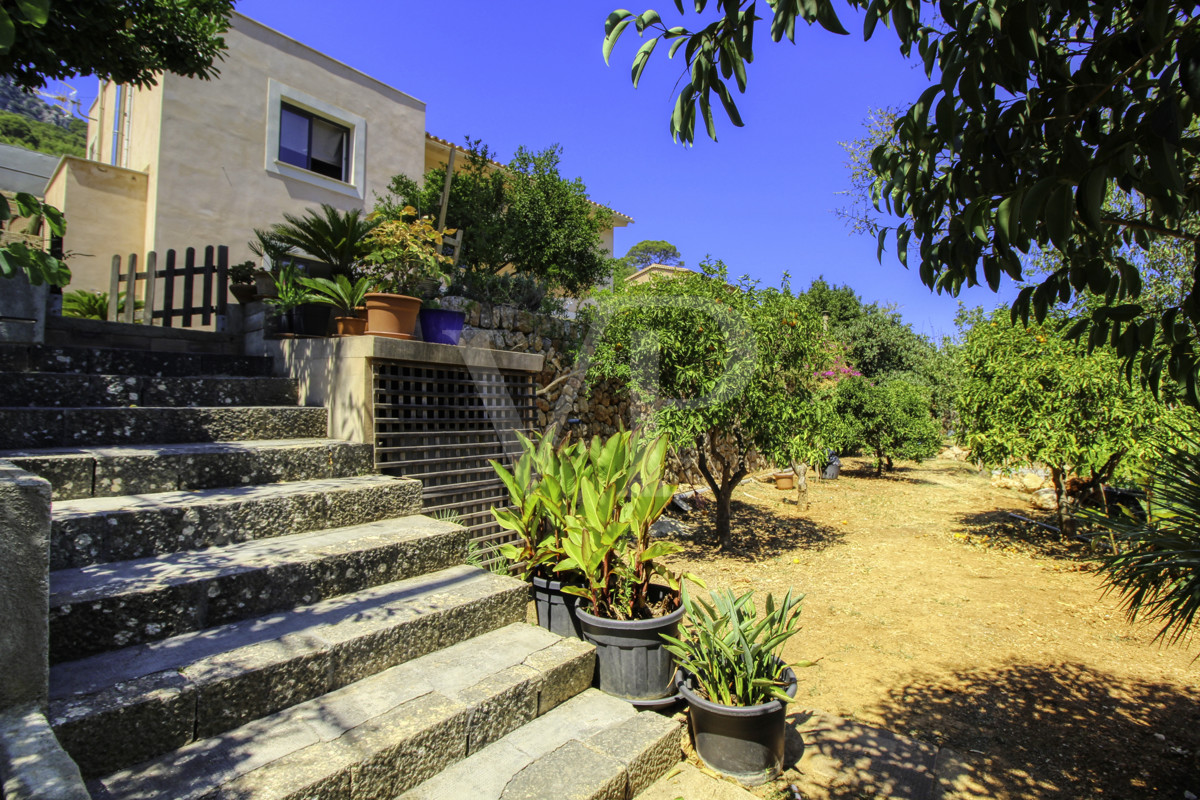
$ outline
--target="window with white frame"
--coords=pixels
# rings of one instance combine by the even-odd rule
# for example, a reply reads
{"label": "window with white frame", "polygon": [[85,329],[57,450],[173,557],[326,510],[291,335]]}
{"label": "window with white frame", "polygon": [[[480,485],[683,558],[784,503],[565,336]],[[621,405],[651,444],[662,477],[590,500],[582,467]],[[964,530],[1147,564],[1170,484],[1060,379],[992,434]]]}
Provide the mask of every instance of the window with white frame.
{"label": "window with white frame", "polygon": [[362,199],[365,171],[365,142],[366,124],[363,118],[271,79],[268,103],[266,153],[266,171]]}

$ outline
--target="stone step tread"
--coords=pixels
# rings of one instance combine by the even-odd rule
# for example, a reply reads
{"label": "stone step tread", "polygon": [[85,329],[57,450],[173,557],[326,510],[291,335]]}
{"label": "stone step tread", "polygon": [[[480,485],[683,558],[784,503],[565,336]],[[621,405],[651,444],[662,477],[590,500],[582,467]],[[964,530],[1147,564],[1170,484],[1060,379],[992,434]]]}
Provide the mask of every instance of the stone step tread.
{"label": "stone step tread", "polygon": [[297,534],[160,557],[56,571],[50,574],[49,649],[51,663],[70,661],[129,646],[282,611],[460,563],[466,553],[467,530],[425,518],[402,517],[384,520],[374,524]]}
{"label": "stone step tread", "polygon": [[8,460],[51,481],[55,501],[185,490],[196,490],[264,483],[368,474],[375,473],[371,445],[326,438],[273,439],[202,443],[114,445],[13,450],[0,451],[0,460]]}
{"label": "stone step tread", "polygon": [[272,800],[287,798],[394,798],[584,690],[590,681],[593,655],[589,646],[519,622],[391,668],[324,695],[99,780],[88,786],[97,800],[245,798]]}
{"label": "stone step tread", "polygon": [[218,506],[233,503],[241,503],[286,495],[319,494],[337,490],[393,484],[402,478],[373,474],[338,478],[326,478],[238,487],[228,487],[191,491],[177,491],[109,497],[83,498],[56,503],[52,510],[53,521],[58,522],[75,518],[170,509],[190,509],[205,505]]}
{"label": "stone step tread", "polygon": [[[529,587],[522,582],[464,565],[457,565],[279,613],[130,647],[50,668],[50,716],[60,740],[89,776],[108,773],[350,684],[359,679],[465,639],[524,619]],[[104,732],[120,730],[120,736],[110,737]]]}
{"label": "stone step tread", "polygon": [[103,407],[129,407],[134,404],[149,407],[193,407],[197,405],[269,405],[296,403],[296,385],[294,379],[263,377],[259,375],[223,375],[219,377],[172,377],[165,375],[119,375],[42,372],[0,373],[0,407],[16,408]]}
{"label": "stone step tread", "polygon": [[228,355],[212,353],[190,353],[114,348],[91,348],[48,345],[0,345],[0,372],[12,372],[39,371],[84,374],[137,374],[183,376],[199,375],[216,376],[269,376],[274,365],[269,357]]}
{"label": "stone step tread", "polygon": [[108,444],[148,444],[286,438],[301,436],[324,437],[327,432],[328,412],[324,407],[280,406],[99,407],[70,407],[0,408],[0,449],[84,446]]}
{"label": "stone step tread", "polygon": [[266,539],[253,540],[200,550],[166,554],[154,557],[50,572],[50,607],[89,602],[108,597],[157,591],[167,586],[211,581],[220,577],[254,570],[279,569],[289,565],[323,560],[331,556],[368,549],[383,543],[393,544],[456,531],[459,526],[418,515],[340,528],[293,534]]}
{"label": "stone step tread", "polygon": [[221,488],[73,499],[55,503],[52,509],[50,564],[53,571],[138,559],[296,533],[344,527],[411,515],[420,511],[420,483],[414,480],[374,474],[365,474]]}
{"label": "stone step tread", "polygon": [[592,688],[403,794],[400,800],[455,800],[466,797],[476,800],[539,800],[544,797],[566,800],[627,800],[636,796],[681,760],[681,723],[653,712],[636,712],[630,704]]}

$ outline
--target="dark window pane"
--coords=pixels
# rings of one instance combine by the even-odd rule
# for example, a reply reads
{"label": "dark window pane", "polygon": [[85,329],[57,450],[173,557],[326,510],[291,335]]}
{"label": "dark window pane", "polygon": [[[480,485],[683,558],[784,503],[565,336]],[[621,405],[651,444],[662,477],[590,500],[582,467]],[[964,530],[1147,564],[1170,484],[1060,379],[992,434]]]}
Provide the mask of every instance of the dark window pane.
{"label": "dark window pane", "polygon": [[346,150],[347,130],[321,119],[314,117],[312,121],[312,171],[344,181],[344,170]]}
{"label": "dark window pane", "polygon": [[281,108],[279,160],[307,169],[309,157],[309,128],[310,122],[308,117],[289,107],[285,106]]}

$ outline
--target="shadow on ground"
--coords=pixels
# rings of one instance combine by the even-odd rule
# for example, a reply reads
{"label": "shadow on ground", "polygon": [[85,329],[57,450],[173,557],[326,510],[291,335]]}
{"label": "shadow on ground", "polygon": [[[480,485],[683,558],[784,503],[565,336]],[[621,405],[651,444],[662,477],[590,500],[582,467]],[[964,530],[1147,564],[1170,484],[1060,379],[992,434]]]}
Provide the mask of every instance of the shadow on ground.
{"label": "shadow on ground", "polygon": [[[731,558],[753,562],[774,557],[796,550],[811,550],[818,551],[839,543],[844,539],[844,533],[804,518],[775,514],[762,507],[734,499],[731,504],[732,520],[731,524],[734,546],[724,554]],[[718,545],[711,504],[704,512],[691,514],[688,522],[695,525],[695,539],[691,542],[683,542],[686,557],[701,557]]]}
{"label": "shadow on ground", "polygon": [[933,682],[919,682],[893,690],[878,710],[885,728],[934,745],[950,748],[972,765],[973,778],[983,791],[969,796],[1074,800],[1078,798],[1183,798],[1188,791],[1200,795],[1200,692],[1160,683],[1123,679],[1076,663],[1017,664],[998,669],[961,671]]}
{"label": "shadow on ground", "polygon": [[840,473],[840,478],[845,478],[884,481],[890,481],[920,485],[938,485],[937,482],[915,476],[916,468],[910,464],[897,464],[891,472],[885,469],[882,475],[877,475],[873,461],[856,458],[852,460],[844,460]]}
{"label": "shadow on ground", "polygon": [[1012,516],[1006,510],[995,510],[959,515],[956,520],[956,537],[972,545],[1005,549],[1050,558],[1077,561],[1088,561],[1096,555],[1095,544],[1064,536],[1037,523],[1056,526],[1056,514],[1029,509],[1018,512],[1023,516],[1035,521],[1025,521]]}

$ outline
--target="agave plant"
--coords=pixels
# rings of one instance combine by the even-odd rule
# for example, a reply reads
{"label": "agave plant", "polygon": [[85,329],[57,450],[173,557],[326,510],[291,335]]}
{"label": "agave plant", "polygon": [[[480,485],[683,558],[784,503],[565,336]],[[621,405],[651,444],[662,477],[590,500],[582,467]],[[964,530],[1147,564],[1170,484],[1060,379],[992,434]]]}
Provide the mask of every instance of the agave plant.
{"label": "agave plant", "polygon": [[348,315],[353,314],[355,309],[362,305],[367,293],[374,291],[376,285],[374,281],[366,277],[360,278],[352,283],[346,275],[338,274],[333,279],[319,278],[300,278],[300,283],[312,291],[314,302],[332,305],[343,310]]}
{"label": "agave plant", "polygon": [[277,224],[270,229],[269,236],[276,244],[300,251],[331,266],[335,275],[351,276],[368,251],[365,241],[368,235],[379,223],[365,217],[360,209],[353,209],[343,212],[327,204],[322,204],[319,211],[309,208],[303,216],[284,213],[284,223]]}
{"label": "agave plant", "polygon": [[[663,633],[666,649],[676,657],[678,665],[692,675],[697,689],[712,702],[728,706],[753,706],[775,699],[789,701],[784,676],[788,665],[779,657],[784,643],[799,631],[798,622],[804,595],[793,595],[790,589],[778,605],[772,595],[767,594],[761,619],[753,601],[753,591],[736,597],[731,590],[710,593],[711,603],[690,596],[685,585],[683,589],[683,602],[686,612],[687,626],[678,638]],[[808,666],[810,662],[799,662],[796,666]]]}
{"label": "agave plant", "polygon": [[1114,591],[1122,596],[1124,608],[1130,621],[1145,619],[1162,625],[1156,637],[1173,643],[1188,634],[1200,605],[1200,441],[1193,430],[1174,430],[1157,445],[1161,456],[1147,478],[1147,508],[1144,517],[1123,511],[1105,516],[1097,512],[1088,512],[1083,516],[1111,533],[1113,552],[1101,557],[1100,573],[1105,577],[1106,592]]}

